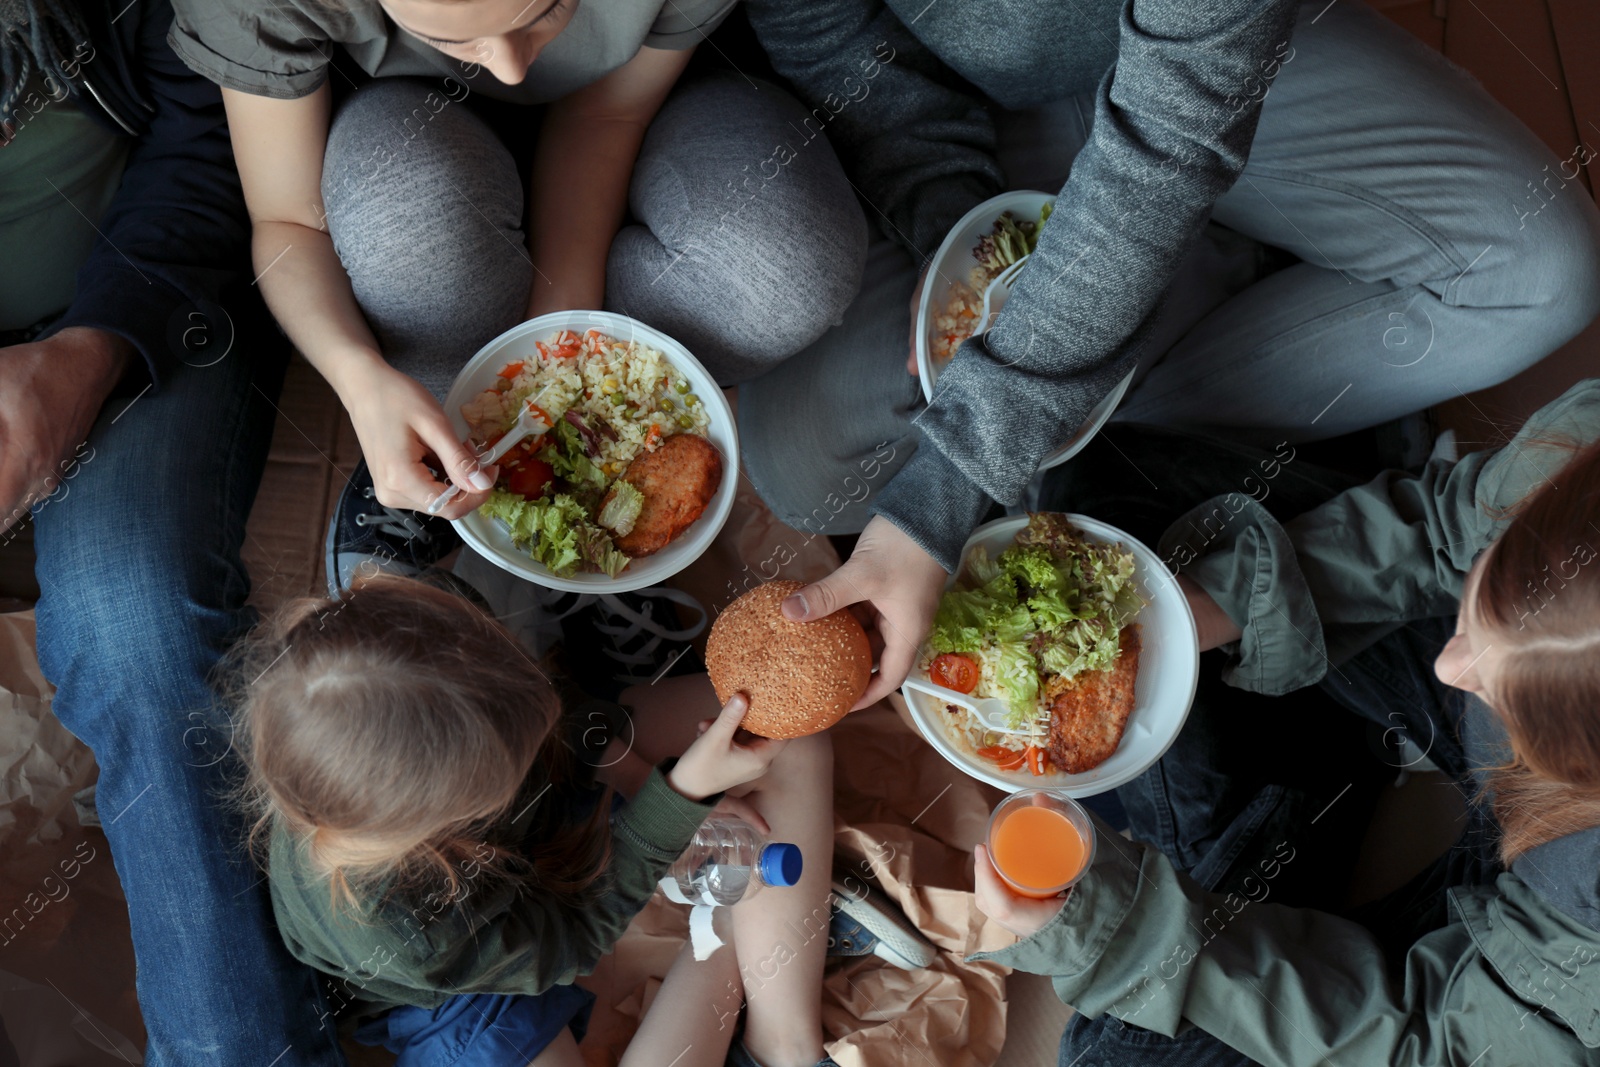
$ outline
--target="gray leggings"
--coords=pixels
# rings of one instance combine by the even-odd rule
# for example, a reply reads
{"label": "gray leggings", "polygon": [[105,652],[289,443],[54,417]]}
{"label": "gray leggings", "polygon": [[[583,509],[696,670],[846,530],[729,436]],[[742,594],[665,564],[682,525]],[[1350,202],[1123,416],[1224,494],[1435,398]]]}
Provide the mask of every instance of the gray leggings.
{"label": "gray leggings", "polygon": [[[1178,269],[1137,380],[1116,414],[1119,420],[1222,432],[1226,437],[1271,445],[1349,433],[1505,380],[1569,340],[1600,312],[1600,212],[1579,183],[1554,181],[1534,195],[1545,176],[1564,173],[1556,156],[1470,77],[1364,4],[1304,4],[1293,42],[1296,54],[1266,96],[1248,165],[1212,213],[1232,234],[1213,229]],[[870,516],[871,498],[913,454],[918,441],[914,420],[924,407],[919,383],[904,371],[909,303],[919,266],[886,239],[873,240],[862,292],[840,326],[788,363],[740,388],[741,457],[756,488],[783,522],[832,534],[859,531]],[[1093,101],[1079,98],[999,118],[999,157],[1014,188],[1061,190],[1075,153],[1092,132]],[[1274,273],[1262,273],[1253,242],[1291,251],[1301,261]]]}
{"label": "gray leggings", "polygon": [[[633,173],[629,196],[630,219],[610,245],[605,309],[638,318],[681,341],[724,386],[758,375],[814,341],[841,320],[861,281],[867,237],[865,218],[831,149],[820,140],[770,180],[762,180],[761,164],[806,111],[783,91],[736,76],[715,75],[691,81],[677,89],[649,128]],[[467,104],[450,101],[434,83],[410,79],[381,79],[359,89],[339,109],[332,124],[324,164],[323,193],[330,232],[357,299],[389,362],[443,398],[460,367],[487,341],[524,320],[533,269],[526,246],[524,188],[513,153],[523,154],[528,144],[507,143]],[[522,140],[535,135],[537,112],[530,108]]]}

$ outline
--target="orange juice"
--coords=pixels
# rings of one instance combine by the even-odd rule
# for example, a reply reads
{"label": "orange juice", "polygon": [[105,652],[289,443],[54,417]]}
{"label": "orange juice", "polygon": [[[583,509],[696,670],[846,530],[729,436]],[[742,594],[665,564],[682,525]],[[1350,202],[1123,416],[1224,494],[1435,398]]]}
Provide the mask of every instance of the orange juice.
{"label": "orange juice", "polygon": [[989,844],[993,862],[1004,878],[1022,895],[1044,897],[1053,896],[1078,875],[1085,863],[1087,850],[1085,841],[1068,817],[1059,811],[1047,806],[1028,805],[1013,808],[992,828]]}

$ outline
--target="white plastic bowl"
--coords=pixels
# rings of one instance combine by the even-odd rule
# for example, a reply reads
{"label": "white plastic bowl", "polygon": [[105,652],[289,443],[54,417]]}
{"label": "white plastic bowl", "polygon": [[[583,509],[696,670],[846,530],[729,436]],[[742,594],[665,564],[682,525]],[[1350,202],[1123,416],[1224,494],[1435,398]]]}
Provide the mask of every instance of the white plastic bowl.
{"label": "white plastic bowl", "polygon": [[466,543],[504,570],[540,585],[561,590],[594,593],[618,593],[656,585],[689,566],[709,547],[729,517],[736,491],[739,466],[737,433],[732,413],[720,387],[700,363],[677,340],[627,316],[598,311],[565,311],[540,316],[510,329],[484,346],[458,374],[443,407],[462,440],[469,432],[461,411],[462,405],[496,383],[499,371],[507,364],[537,354],[534,344],[569,329],[581,334],[595,328],[620,341],[637,341],[660,350],[689,383],[709,416],[707,437],[723,456],[723,480],[701,517],[679,538],[654,555],[634,560],[614,579],[602,573],[581,573],[559,578],[517,546],[499,524],[475,512],[451,523]]}
{"label": "white plastic bowl", "polygon": [[[1090,796],[1113,789],[1134,779],[1161,758],[1179,734],[1192,704],[1198,677],[1199,655],[1196,624],[1179,586],[1154,552],[1118,529],[1072,513],[1066,517],[1093,542],[1119,542],[1135,556],[1135,579],[1147,603],[1135,620],[1141,625],[1140,665],[1135,687],[1135,704],[1121,742],[1114,754],[1093,770],[1075,775],[1056,771],[1037,777],[1025,768],[1004,772],[952,736],[946,725],[953,717],[945,705],[967,699],[960,694],[934,684],[918,663],[901,689],[921,733],[947,760],[970,775],[1007,791],[1033,786],[1059,789],[1074,797]],[[993,558],[1010,545],[1029,520],[1025,515],[1001,518],[976,529],[963,550],[962,569],[974,546],[982,544]],[[957,576],[952,575],[945,588],[953,585]]]}
{"label": "white plastic bowl", "polygon": [[[971,253],[981,238],[991,232],[996,219],[1009,210],[1019,220],[1036,220],[1044,205],[1055,200],[1056,195],[1035,191],[1011,191],[987,200],[970,211],[954,226],[932,258],[919,303],[915,335],[916,357],[924,399],[930,403],[939,372],[932,359],[932,319],[935,309],[943,309],[953,282],[964,282],[975,263]],[[1130,386],[1134,374],[1131,370],[1091,411],[1076,433],[1061,448],[1042,459],[1039,469],[1045,470],[1065,462],[1083,448],[1109,419]]]}

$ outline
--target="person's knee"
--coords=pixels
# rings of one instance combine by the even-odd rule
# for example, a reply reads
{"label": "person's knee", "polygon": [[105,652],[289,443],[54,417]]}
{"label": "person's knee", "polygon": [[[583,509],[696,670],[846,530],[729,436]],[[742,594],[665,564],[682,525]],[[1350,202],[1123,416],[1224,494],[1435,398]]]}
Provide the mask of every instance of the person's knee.
{"label": "person's knee", "polygon": [[749,378],[805,347],[842,319],[860,284],[867,246],[866,220],[837,159],[824,137],[796,135],[806,112],[796,101],[769,85],[755,92],[738,79],[713,78],[694,84],[668,104],[648,135],[635,171],[632,200],[643,226],[624,231],[614,246],[608,272],[608,292],[621,311],[635,305],[665,329],[729,368],[723,382]]}
{"label": "person's knee", "polygon": [[93,561],[100,534],[80,529],[65,538],[55,537],[38,562],[43,592],[36,610],[41,671],[58,689],[55,709],[66,725],[90,744],[108,724],[92,720],[100,711],[109,713],[123,730],[137,729],[137,706],[158,706],[164,716],[175,714],[177,709],[210,707],[208,676],[228,645],[255,617],[245,604],[248,588],[246,576],[218,553],[156,537],[131,539],[131,550],[118,554],[114,578]]}
{"label": "person's knee", "polygon": [[354,94],[334,117],[325,154],[322,189],[327,229],[361,306],[386,349],[426,351],[446,342],[486,340],[521,319],[532,275],[521,232],[523,193],[514,161],[490,127],[441,87],[414,79],[378,79]]}
{"label": "person's knee", "polygon": [[[397,199],[415,198],[435,202],[447,188],[451,175],[439,167],[440,148],[472,139],[493,139],[493,134],[480,119],[425,82],[401,77],[373,81],[353,94],[334,115],[327,138],[321,187],[331,227],[338,228],[345,217],[360,219],[362,210],[393,206]],[[502,160],[473,160],[472,165],[493,168]],[[456,165],[465,170],[465,160]]]}
{"label": "person's knee", "polygon": [[1600,210],[1578,182],[1570,182],[1534,214],[1520,219],[1520,225],[1510,236],[1509,269],[1516,278],[1517,303],[1536,311],[1535,329],[1541,333],[1549,352],[1585,328],[1600,312]]}

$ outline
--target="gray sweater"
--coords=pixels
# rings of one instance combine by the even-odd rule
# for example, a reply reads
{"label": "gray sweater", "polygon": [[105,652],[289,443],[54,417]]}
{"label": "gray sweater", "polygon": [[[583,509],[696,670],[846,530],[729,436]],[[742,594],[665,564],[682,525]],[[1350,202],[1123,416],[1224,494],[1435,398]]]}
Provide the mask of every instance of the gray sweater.
{"label": "gray sweater", "polygon": [[813,108],[826,108],[828,137],[888,235],[925,261],[961,214],[1004,188],[987,103],[1017,110],[1096,89],[1094,126],[1031,259],[992,330],[965,343],[940,377],[932,402],[916,421],[922,441],[915,455],[878,496],[872,506],[952,570],[968,532],[993,500],[1017,503],[1040,460],[1063,442],[1139,357],[1171,275],[1246,162],[1265,88],[1287,50],[1298,5],[1292,0],[992,0],[747,0],[751,20],[776,69]]}

